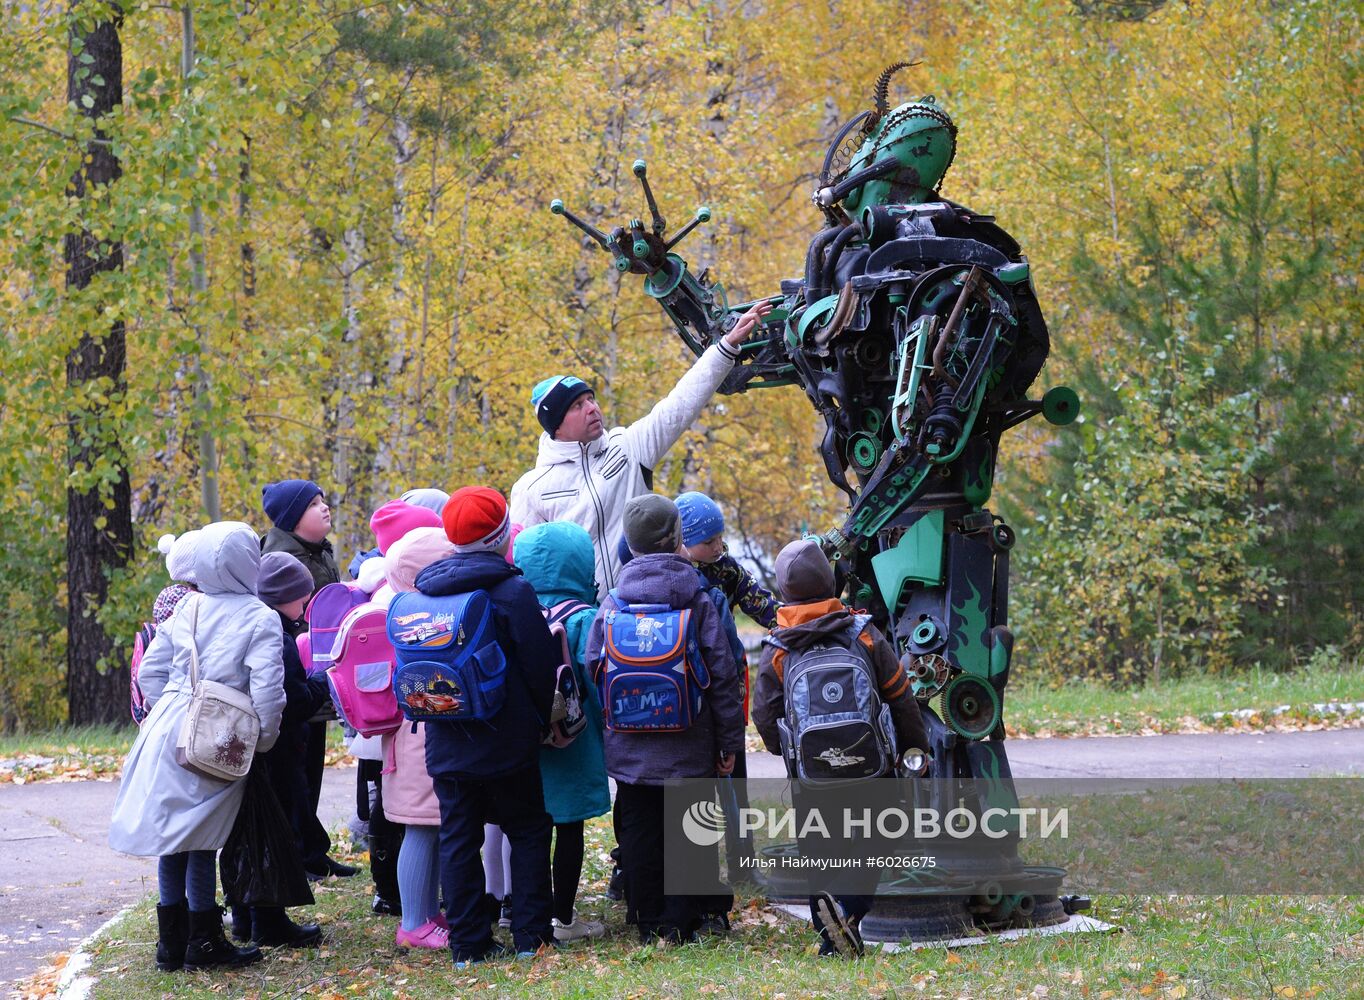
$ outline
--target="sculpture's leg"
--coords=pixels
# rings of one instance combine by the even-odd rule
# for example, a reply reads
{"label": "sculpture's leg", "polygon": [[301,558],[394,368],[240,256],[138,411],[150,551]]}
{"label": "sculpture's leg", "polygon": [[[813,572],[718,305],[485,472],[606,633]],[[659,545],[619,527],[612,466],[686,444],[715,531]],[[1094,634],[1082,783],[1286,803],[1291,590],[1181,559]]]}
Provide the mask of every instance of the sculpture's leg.
{"label": "sculpture's leg", "polygon": [[[934,507],[908,512],[897,519],[904,530],[895,547],[872,558],[879,591],[889,607],[900,607],[892,622],[920,700],[932,757],[928,779],[919,790],[940,817],[962,804],[979,816],[988,808],[1011,809],[1019,805],[1004,741],[1003,708],[1014,644],[1007,613],[1009,557],[1014,535],[978,504],[988,497],[988,485],[964,483],[960,466],[938,495],[925,497]],[[867,940],[894,941],[958,936],[974,926],[1029,926],[1061,922],[1068,917],[1057,896],[1061,874],[1026,868],[1018,855],[1017,837],[1007,837],[983,855],[946,836],[932,843],[914,842],[906,847],[916,854],[934,854],[948,883],[935,894],[927,884],[920,893],[881,896],[862,926]],[[951,881],[971,887],[952,894]],[[984,474],[989,465],[970,463]]]}

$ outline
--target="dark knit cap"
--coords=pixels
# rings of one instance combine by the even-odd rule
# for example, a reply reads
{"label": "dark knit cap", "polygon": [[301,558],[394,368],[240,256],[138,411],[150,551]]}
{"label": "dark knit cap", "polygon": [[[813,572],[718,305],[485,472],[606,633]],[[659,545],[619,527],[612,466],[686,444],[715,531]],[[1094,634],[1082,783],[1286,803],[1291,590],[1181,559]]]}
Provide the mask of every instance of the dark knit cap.
{"label": "dark knit cap", "polygon": [[291,554],[275,550],[261,556],[256,596],[266,605],[276,607],[313,594],[314,582],[311,573],[303,563]]}
{"label": "dark knit cap", "polygon": [[790,603],[799,603],[829,599],[835,597],[835,580],[832,566],[818,543],[814,540],[802,539],[790,543],[781,550],[776,561],[776,576],[779,589],[784,600]]}
{"label": "dark knit cap", "polygon": [[293,531],[314,497],[325,494],[321,487],[309,480],[291,479],[268,484],[262,490],[262,504],[264,511],[274,525],[285,531]]}
{"label": "dark knit cap", "polygon": [[629,547],[637,555],[660,553],[676,553],[681,543],[681,520],[676,504],[669,498],[656,494],[645,494],[632,498],[627,504],[624,511],[624,536]]}
{"label": "dark knit cap", "polygon": [[572,403],[580,396],[594,391],[589,384],[574,376],[553,376],[538,383],[532,390],[531,401],[540,424],[551,437],[556,433]]}

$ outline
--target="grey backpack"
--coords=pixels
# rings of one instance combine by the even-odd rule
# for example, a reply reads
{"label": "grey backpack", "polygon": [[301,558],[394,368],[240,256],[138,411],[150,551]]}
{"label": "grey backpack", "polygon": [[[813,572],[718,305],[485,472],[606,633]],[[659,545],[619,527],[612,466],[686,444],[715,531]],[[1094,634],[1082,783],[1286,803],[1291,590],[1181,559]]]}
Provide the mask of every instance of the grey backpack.
{"label": "grey backpack", "polygon": [[870,650],[858,639],[871,617],[857,614],[846,631],[835,638],[795,651],[771,635],[763,641],[785,652],[783,688],[786,717],[777,721],[783,754],[790,778],[810,785],[832,785],[893,774],[897,751],[891,712],[881,699]]}

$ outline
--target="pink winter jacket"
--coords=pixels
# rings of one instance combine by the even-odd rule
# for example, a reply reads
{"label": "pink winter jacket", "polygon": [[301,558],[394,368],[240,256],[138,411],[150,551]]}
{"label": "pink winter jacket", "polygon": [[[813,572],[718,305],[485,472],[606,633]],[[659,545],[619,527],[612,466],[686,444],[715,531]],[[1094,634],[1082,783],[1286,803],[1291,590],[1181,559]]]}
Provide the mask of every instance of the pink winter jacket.
{"label": "pink winter jacket", "polygon": [[425,762],[425,726],[419,724],[414,735],[411,723],[405,721],[396,732],[383,737],[385,767],[383,773],[383,805],[385,816],[391,821],[407,825],[439,826],[440,822],[440,809]]}

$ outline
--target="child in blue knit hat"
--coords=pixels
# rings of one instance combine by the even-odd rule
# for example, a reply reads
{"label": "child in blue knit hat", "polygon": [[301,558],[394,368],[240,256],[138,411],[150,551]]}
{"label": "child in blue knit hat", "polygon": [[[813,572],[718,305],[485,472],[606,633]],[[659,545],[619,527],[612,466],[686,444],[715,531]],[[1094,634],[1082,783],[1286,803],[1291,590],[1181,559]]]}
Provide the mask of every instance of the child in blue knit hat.
{"label": "child in blue knit hat", "polygon": [[[746,655],[732,616],[736,606],[765,628],[775,627],[778,601],[741,565],[727,553],[724,540],[724,518],[719,506],[710,497],[696,491],[681,494],[675,501],[680,513],[683,546],[717,604],[727,605],[721,609],[742,684],[744,722],[748,721],[750,684]],[[753,844],[750,838],[740,836],[734,821],[739,811],[750,806],[745,790],[747,777],[746,758],[742,753],[737,760],[731,786],[736,794],[735,808],[728,814],[725,846],[729,872],[752,871]],[[729,927],[727,917],[712,914],[706,920]]]}
{"label": "child in blue knit hat", "polygon": [[776,625],[776,612],[780,604],[771,592],[766,589],[736,560],[727,553],[724,538],[724,518],[719,506],[710,497],[698,492],[688,492],[676,497],[676,502],[681,516],[683,544],[688,556],[701,572],[710,585],[721,589],[733,609],[740,609],[765,628],[770,629]]}
{"label": "child in blue knit hat", "polygon": [[262,490],[262,508],[274,525],[261,542],[262,553],[279,551],[293,555],[307,567],[313,578],[315,592],[330,583],[339,582],[340,576],[331,544],[326,538],[331,528],[331,515],[322,488],[310,480],[289,479],[267,484]]}
{"label": "child in blue knit hat", "polygon": [[[274,525],[261,540],[261,553],[284,552],[297,558],[311,574],[315,593],[330,583],[340,582],[340,575],[331,543],[325,539],[331,528],[331,515],[322,488],[311,480],[287,479],[267,484],[262,490],[262,508]],[[345,877],[355,875],[359,869],[330,858],[331,838],[315,814],[320,797],[326,746],[326,722],[320,718],[308,722],[308,741],[304,757],[313,812],[306,822],[303,856],[305,869],[316,879],[330,874]]]}

